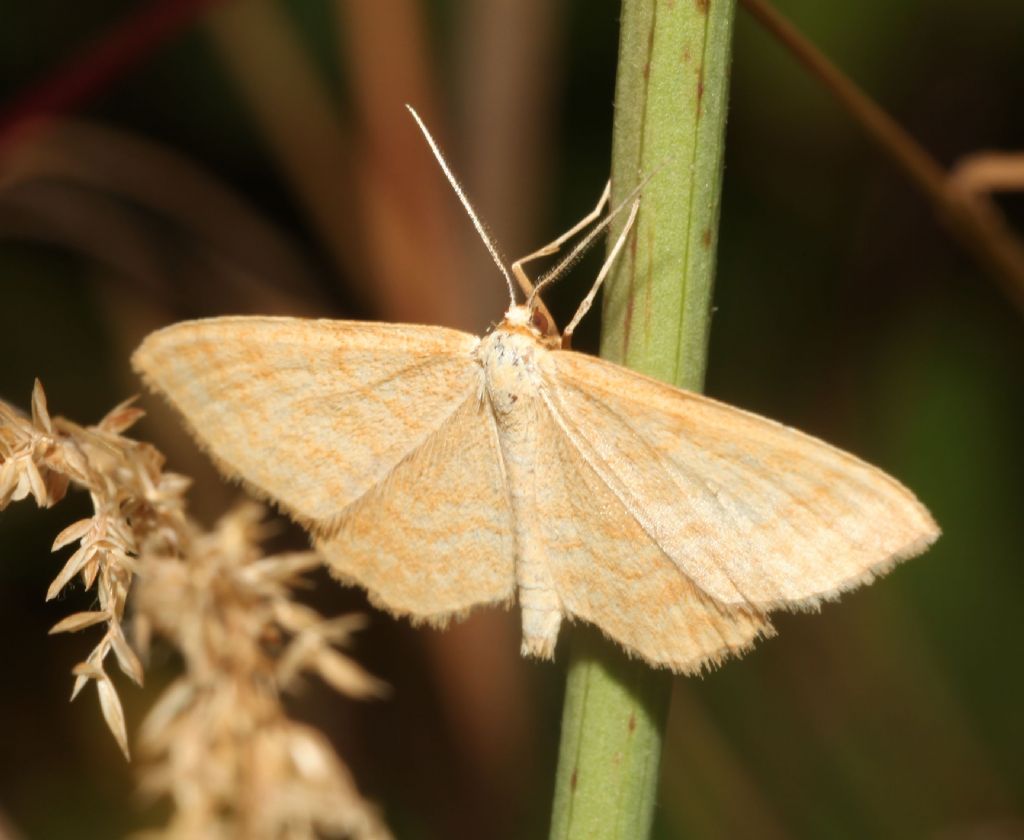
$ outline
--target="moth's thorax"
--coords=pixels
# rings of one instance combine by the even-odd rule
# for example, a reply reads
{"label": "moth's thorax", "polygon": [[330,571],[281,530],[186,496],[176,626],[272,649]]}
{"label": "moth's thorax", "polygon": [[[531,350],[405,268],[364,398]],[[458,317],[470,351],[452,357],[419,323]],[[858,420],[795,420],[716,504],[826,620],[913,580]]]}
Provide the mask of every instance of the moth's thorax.
{"label": "moth's thorax", "polygon": [[515,412],[520,400],[536,398],[542,368],[547,362],[548,351],[536,330],[530,324],[520,325],[507,319],[503,323],[483,339],[477,351],[477,355],[484,370],[486,387],[491,403],[500,421]]}

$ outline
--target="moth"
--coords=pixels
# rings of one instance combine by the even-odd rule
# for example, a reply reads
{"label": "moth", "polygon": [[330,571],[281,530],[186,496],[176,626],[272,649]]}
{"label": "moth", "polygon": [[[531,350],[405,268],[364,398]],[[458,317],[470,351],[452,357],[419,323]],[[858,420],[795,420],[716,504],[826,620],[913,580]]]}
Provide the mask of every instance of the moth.
{"label": "moth", "polygon": [[[523,263],[553,252],[602,213],[608,197],[572,231],[507,269],[418,115],[412,113],[508,283],[512,302],[501,323],[483,337],[441,327],[272,317],[224,317],[180,323],[150,334],[132,356],[135,369],[178,410],[222,471],[275,502],[306,528],[337,578],[365,587],[373,604],[413,620],[441,624],[479,605],[520,603],[523,655],[551,659],[564,618],[593,623],[632,654],[677,672],[693,673],[772,634],[769,611],[806,609],[883,574],[899,561],[921,553],[940,533],[928,511],[901,483],[855,457],[791,428],[565,347],[633,225],[637,200],[592,290],[561,337],[556,330]],[[607,225],[607,217],[565,262]],[[512,276],[527,296],[517,304]]]}

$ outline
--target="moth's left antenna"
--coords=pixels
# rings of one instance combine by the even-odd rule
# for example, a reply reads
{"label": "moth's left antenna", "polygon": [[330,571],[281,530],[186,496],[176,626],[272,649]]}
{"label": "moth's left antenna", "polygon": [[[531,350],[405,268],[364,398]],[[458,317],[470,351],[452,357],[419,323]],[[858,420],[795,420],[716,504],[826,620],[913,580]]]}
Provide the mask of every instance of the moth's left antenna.
{"label": "moth's left antenna", "polygon": [[516,302],[512,277],[487,230],[477,215],[461,186],[451,171],[439,148],[421,118],[412,106],[407,104],[406,106],[418,125],[436,159],[441,167],[449,182],[470,217],[472,222],[493,260],[504,276],[510,293],[510,301],[513,306]]}

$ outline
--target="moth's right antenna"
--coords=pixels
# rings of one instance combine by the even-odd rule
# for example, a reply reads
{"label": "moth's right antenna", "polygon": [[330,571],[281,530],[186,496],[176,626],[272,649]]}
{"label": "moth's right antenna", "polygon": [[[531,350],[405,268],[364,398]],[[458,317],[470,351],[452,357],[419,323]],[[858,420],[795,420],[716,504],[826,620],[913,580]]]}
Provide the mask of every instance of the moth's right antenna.
{"label": "moth's right antenna", "polygon": [[494,261],[504,276],[510,293],[510,302],[514,306],[516,302],[512,278],[488,232],[474,210],[461,186],[451,171],[439,148],[421,118],[411,105],[405,105],[417,123],[436,159],[471,219],[474,226]]}

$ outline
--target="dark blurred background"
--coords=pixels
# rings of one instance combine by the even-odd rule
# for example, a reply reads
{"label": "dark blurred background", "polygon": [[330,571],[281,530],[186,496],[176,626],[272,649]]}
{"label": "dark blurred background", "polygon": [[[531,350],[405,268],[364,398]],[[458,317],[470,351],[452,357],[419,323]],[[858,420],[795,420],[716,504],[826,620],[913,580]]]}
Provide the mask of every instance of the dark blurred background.
{"label": "dark blurred background", "polygon": [[[0,32],[0,398],[27,406],[34,376],[44,381],[52,411],[88,423],[140,387],[126,363],[131,348],[153,327],[183,318],[237,312],[294,313],[439,323],[481,331],[503,314],[505,289],[404,109],[408,101],[421,111],[507,255],[521,255],[562,230],[593,205],[608,173],[619,10],[614,3],[501,0],[468,4],[406,1],[84,2],[7,3]],[[1024,470],[1024,320],[996,285],[938,226],[930,205],[866,143],[860,131],[774,40],[738,10],[718,277],[708,393],[821,436],[891,471],[919,494],[945,530],[938,546],[878,583],[814,614],[778,618],[779,637],[702,679],[677,679],[665,747],[656,837],[1024,837],[1023,482]],[[400,838],[545,837],[558,737],[564,667],[520,661],[516,615],[482,611],[449,632],[418,631],[375,611],[356,656],[396,689],[392,701],[357,705],[316,686],[291,703],[296,714],[324,727]],[[49,512],[21,502],[0,515],[0,818],[26,838],[112,838],[160,820],[160,809],[142,806],[91,691],[69,706],[70,667],[92,647],[87,634],[47,638],[49,625],[92,601],[80,588],[47,605],[42,598],[60,562],[48,552],[54,535],[88,508],[73,497]],[[1018,0],[863,0],[846,3],[780,0],[780,8],[947,166],[975,150],[1024,149],[1024,7]],[[194,514],[211,522],[234,498],[157,401],[146,396],[150,416],[134,431],[167,452],[173,469],[195,476]],[[132,729],[174,672],[175,660],[159,650],[142,692],[120,681]],[[550,303],[563,322],[595,274],[590,261],[552,291]],[[327,613],[367,608],[363,597],[324,578],[310,597]],[[1024,199],[998,199],[1013,226],[1024,233]],[[56,107],[62,119],[46,127],[25,127],[24,115]],[[597,317],[589,318],[577,344],[596,347]]]}

